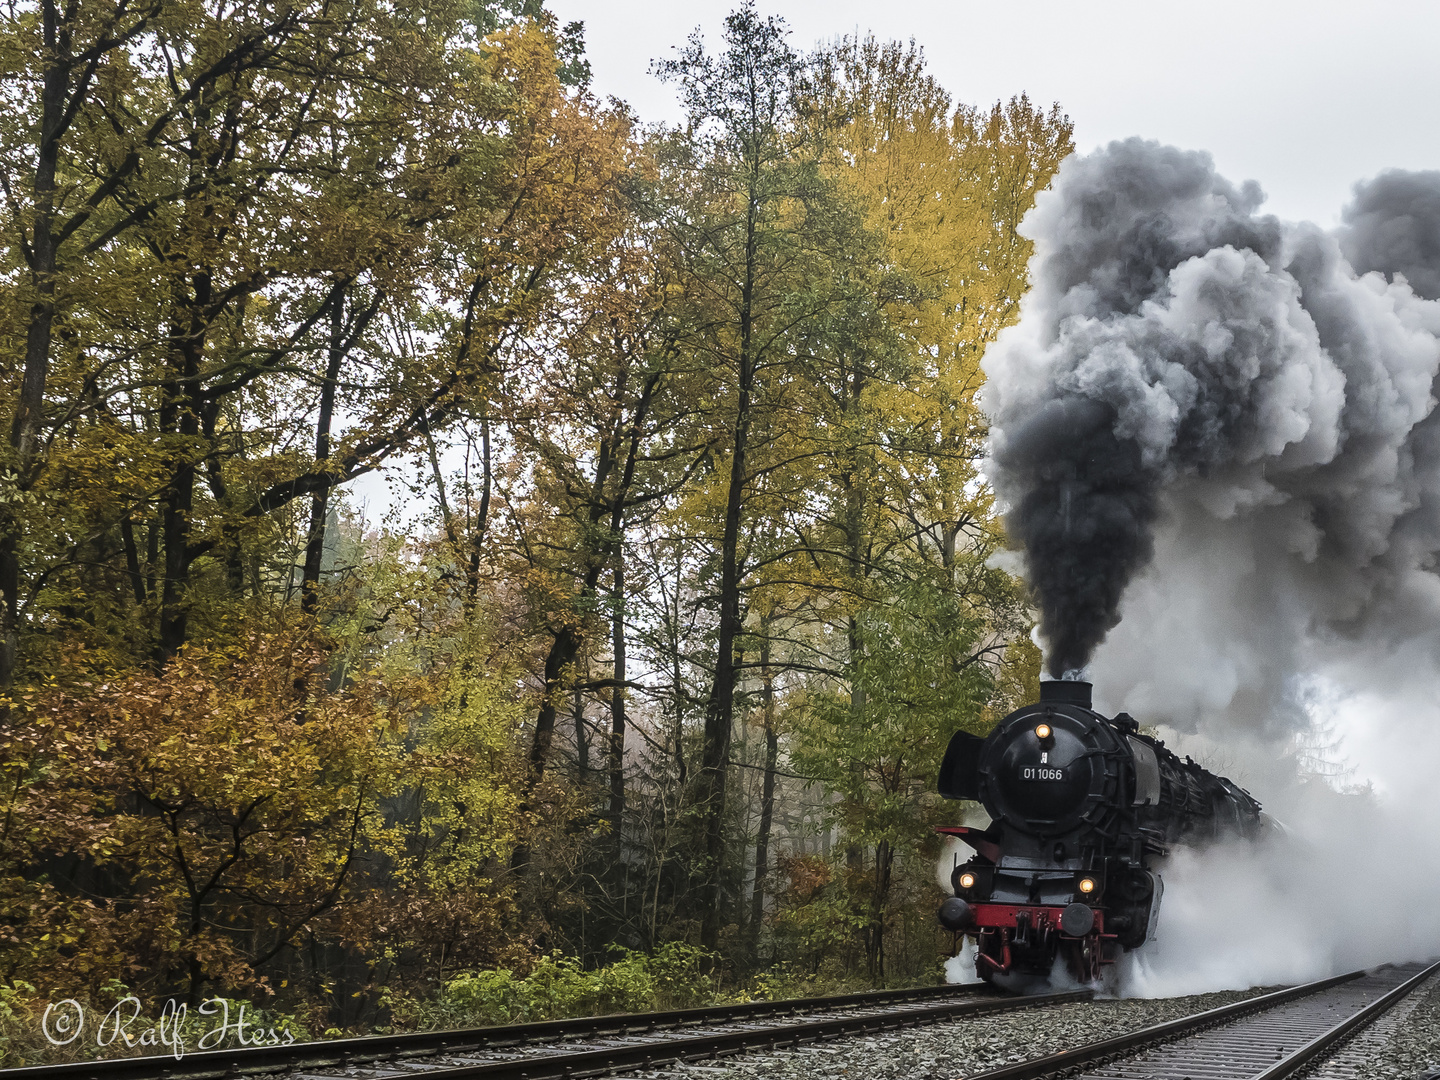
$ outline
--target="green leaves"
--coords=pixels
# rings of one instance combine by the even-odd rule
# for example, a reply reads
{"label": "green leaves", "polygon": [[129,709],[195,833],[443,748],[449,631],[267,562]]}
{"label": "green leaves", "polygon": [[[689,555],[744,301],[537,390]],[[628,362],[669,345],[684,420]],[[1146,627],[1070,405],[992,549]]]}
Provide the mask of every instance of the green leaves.
{"label": "green leaves", "polygon": [[540,957],[523,978],[506,969],[465,973],[447,982],[434,1007],[434,1021],[456,1026],[517,1023],[624,1012],[637,1012],[692,1007],[713,1001],[714,985],[704,969],[714,959],[695,947],[671,941],[650,955],[612,945],[610,952],[618,958],[586,971],[577,959],[555,952]]}

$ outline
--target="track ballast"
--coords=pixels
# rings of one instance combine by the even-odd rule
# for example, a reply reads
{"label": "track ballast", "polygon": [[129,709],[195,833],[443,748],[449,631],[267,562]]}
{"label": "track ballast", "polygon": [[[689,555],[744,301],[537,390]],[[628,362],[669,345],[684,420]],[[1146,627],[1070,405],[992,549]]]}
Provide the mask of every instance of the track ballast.
{"label": "track ballast", "polygon": [[1263,996],[1030,1061],[975,1074],[968,1080],[1048,1080],[1066,1076],[1084,1080],[1287,1080],[1321,1062],[1440,972],[1440,965],[1403,964],[1370,972],[1358,971]]}
{"label": "track ballast", "polygon": [[[973,1027],[983,1032],[986,1016],[1075,1005],[1092,998],[1088,990],[1020,998],[995,994],[983,987],[936,987],[813,999],[586,1018],[440,1032],[413,1033],[298,1045],[210,1051],[183,1057],[128,1058],[3,1070],[0,1080],[221,1080],[263,1075],[298,1080],[544,1080],[686,1068],[686,1063],[752,1051],[817,1046],[835,1051],[854,1037],[973,1019]],[[1286,1080],[1318,1068],[1317,1080],[1348,1080],[1363,1054],[1358,1034],[1440,974],[1440,965],[1409,964],[1347,974],[1243,1000],[971,1075],[968,1080],[1050,1080],[1061,1077],[1101,1080]],[[965,1076],[957,1067],[947,1077]]]}
{"label": "track ballast", "polygon": [[961,1018],[1090,1000],[1089,990],[1022,998],[995,993],[983,987],[940,986],[784,1001],[753,1002],[727,1006],[581,1018],[448,1031],[411,1033],[282,1046],[264,1046],[200,1052],[180,1058],[153,1056],[78,1062],[0,1071],[5,1080],[224,1080],[243,1076],[282,1075],[295,1080],[394,1080],[411,1077],[439,1080],[538,1080],[549,1077],[581,1077],[766,1048],[893,1030]]}

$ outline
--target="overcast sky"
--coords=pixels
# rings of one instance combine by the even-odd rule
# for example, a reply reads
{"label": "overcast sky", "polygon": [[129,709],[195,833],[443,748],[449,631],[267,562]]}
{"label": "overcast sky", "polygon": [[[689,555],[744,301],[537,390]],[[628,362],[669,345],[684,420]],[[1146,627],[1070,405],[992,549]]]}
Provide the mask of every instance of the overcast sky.
{"label": "overcast sky", "polygon": [[[802,50],[840,34],[873,32],[881,38],[914,39],[926,50],[932,71],[958,101],[985,104],[1025,91],[1039,103],[1059,102],[1076,123],[1076,146],[1085,149],[1135,134],[1189,148],[1207,149],[1231,180],[1257,179],[1269,196],[1268,209],[1284,217],[1334,225],[1355,181],[1390,167],[1440,170],[1440,0],[1371,1],[1209,0],[1204,3],[996,0],[757,0],[760,12],[781,14],[792,27],[791,43]],[[560,21],[584,20],[596,93],[621,97],[645,120],[675,122],[681,117],[672,89],[647,74],[651,58],[666,57],[698,26],[712,47],[718,44],[723,17],[739,0],[546,0]],[[398,502],[378,474],[355,484],[356,501],[369,503],[371,517]]]}
{"label": "overcast sky", "polygon": [[[1354,182],[1389,167],[1440,169],[1440,1],[1334,3],[1327,0],[1209,0],[1205,3],[1003,0],[759,0],[759,11],[785,16],[799,49],[840,34],[870,31],[883,38],[916,39],[929,57],[931,70],[956,99],[983,105],[1024,91],[1040,103],[1059,102],[1076,123],[1076,145],[1083,150],[1133,134],[1209,151],[1231,180],[1257,179],[1269,196],[1268,209],[1284,217],[1334,224]],[[667,3],[650,0],[548,0],[548,7],[564,22],[583,19],[596,92],[621,97],[646,121],[679,119],[672,90],[647,74],[650,58],[667,56],[699,25],[711,46],[718,44],[723,16],[737,4],[728,0]]]}

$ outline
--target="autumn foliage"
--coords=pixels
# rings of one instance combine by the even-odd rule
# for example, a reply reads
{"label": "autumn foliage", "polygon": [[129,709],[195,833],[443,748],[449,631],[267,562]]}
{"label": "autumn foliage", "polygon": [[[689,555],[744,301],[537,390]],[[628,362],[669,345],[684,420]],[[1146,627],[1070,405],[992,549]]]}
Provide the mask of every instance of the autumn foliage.
{"label": "autumn foliage", "polygon": [[1036,664],[1024,591],[991,558],[1005,544],[984,479],[979,357],[1019,304],[1029,249],[1017,226],[1070,147],[1069,119],[1022,97],[984,109],[953,103],[914,47],[854,37],[797,53],[782,21],[742,6],[714,44],[697,37],[656,68],[687,109],[686,124],[649,129],[587,88],[582,35],[530,2],[255,2],[233,9],[201,0],[26,0],[9,8],[0,45],[0,159],[7,199],[0,266],[0,401],[11,429],[0,455],[0,1019],[53,995],[244,998],[320,1030],[487,1019],[689,999],[681,983],[733,994],[934,977],[941,942],[934,931],[934,770],[953,731],[982,729],[1032,690]]}
{"label": "autumn foliage", "polygon": [[[6,748],[5,866],[41,872],[7,879],[8,940],[17,976],[40,985],[97,986],[114,978],[132,986],[189,984],[196,994],[207,977],[234,986],[263,979],[258,973],[300,930],[353,905],[380,798],[396,786],[398,771],[393,710],[375,704],[372,687],[358,683],[342,694],[310,695],[318,656],[284,636],[257,636],[230,650],[186,652],[162,676],[141,672],[22,693],[12,709]],[[19,930],[39,926],[50,928],[39,936]]]}

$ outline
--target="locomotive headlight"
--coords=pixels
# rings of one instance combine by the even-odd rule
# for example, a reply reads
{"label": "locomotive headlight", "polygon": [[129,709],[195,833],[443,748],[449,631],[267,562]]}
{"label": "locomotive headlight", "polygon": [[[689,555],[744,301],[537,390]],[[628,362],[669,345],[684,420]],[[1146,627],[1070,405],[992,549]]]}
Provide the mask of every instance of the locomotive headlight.
{"label": "locomotive headlight", "polygon": [[1042,741],[1049,739],[1052,734],[1051,726],[1045,723],[1039,723],[1034,730],[1036,737]]}
{"label": "locomotive headlight", "polygon": [[959,876],[959,883],[962,888],[968,890],[973,888],[976,882],[975,874],[967,872]]}
{"label": "locomotive headlight", "polygon": [[1081,879],[1078,883],[1078,888],[1080,892],[1087,895],[1093,893],[1096,887],[1096,882],[1092,879],[1087,877]]}

